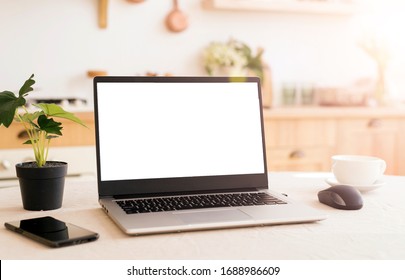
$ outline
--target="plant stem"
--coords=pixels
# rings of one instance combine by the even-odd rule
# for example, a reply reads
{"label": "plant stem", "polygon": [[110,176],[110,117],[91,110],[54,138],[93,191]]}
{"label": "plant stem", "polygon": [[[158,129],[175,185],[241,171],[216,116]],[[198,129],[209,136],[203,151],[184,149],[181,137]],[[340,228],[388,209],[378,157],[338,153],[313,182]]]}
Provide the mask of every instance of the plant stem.
{"label": "plant stem", "polygon": [[[33,130],[31,125],[27,125],[23,120],[20,115],[19,113],[18,115],[18,110],[16,110],[15,115],[19,121],[23,124],[25,131],[26,131],[29,138],[31,142],[31,146],[33,149],[33,153],[34,151],[35,158],[37,158],[37,154],[35,145],[33,144],[35,143],[34,139]],[[28,112],[25,106],[22,106],[25,111]],[[37,162],[38,164],[38,161]]]}
{"label": "plant stem", "polygon": [[[42,131],[38,131],[34,125],[30,123],[28,124],[24,121],[16,109],[15,117],[16,116],[19,121],[23,124],[25,131],[26,131],[31,142],[31,146],[32,146],[35,158],[36,164],[37,162],[38,167],[42,167],[46,162],[48,154],[49,142],[50,139],[46,139],[47,135],[46,132]],[[28,115],[28,111],[25,106],[22,106],[22,107]]]}

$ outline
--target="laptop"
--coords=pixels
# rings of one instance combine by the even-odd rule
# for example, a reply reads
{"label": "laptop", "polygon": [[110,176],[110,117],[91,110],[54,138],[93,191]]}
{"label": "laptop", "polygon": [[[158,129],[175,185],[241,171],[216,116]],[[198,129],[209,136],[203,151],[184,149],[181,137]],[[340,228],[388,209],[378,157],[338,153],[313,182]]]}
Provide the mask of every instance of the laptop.
{"label": "laptop", "polygon": [[260,81],[258,77],[128,77],[102,76],[94,78],[94,95],[96,138],[97,174],[99,202],[104,210],[125,233],[135,235],[267,225],[290,223],[313,222],[326,218],[313,208],[293,202],[283,195],[269,191],[266,159]]}

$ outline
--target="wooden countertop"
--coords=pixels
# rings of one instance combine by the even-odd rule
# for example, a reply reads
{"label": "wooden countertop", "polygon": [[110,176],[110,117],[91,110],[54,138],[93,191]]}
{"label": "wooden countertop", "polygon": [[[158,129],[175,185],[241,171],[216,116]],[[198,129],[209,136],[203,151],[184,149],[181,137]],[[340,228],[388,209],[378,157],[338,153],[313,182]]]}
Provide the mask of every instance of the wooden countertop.
{"label": "wooden countertop", "polygon": [[311,107],[277,107],[268,109],[264,109],[264,119],[300,119],[335,118],[360,118],[369,117],[373,118],[382,117],[405,117],[405,106],[397,106],[375,107],[340,107],[318,106]]}

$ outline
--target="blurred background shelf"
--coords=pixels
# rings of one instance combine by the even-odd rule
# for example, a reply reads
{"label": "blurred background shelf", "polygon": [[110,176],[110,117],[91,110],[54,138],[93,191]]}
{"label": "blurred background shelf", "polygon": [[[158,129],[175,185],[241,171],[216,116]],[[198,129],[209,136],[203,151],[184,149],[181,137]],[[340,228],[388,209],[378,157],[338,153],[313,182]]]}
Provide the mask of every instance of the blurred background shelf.
{"label": "blurred background shelf", "polygon": [[237,10],[252,11],[265,11],[272,12],[295,13],[314,14],[337,15],[351,15],[355,13],[356,9],[356,4],[352,1],[343,1],[319,0],[315,1],[305,0],[235,0],[202,0],[203,7],[209,9]]}

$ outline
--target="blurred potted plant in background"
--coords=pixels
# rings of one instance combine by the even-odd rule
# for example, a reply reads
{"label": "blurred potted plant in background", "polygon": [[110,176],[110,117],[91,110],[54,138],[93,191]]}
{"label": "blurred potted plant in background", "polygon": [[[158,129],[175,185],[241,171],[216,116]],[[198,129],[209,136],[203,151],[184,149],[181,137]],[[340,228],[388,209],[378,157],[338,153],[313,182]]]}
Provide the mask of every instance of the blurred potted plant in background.
{"label": "blurred potted plant in background", "polygon": [[359,43],[361,48],[375,61],[377,70],[377,78],[375,88],[374,98],[378,105],[385,105],[387,101],[388,90],[387,79],[386,74],[389,60],[390,60],[389,48],[382,38],[378,39],[375,35],[370,35],[366,37]]}
{"label": "blurred potted plant in background", "polygon": [[262,59],[263,49],[259,49],[256,55],[254,55],[250,47],[245,43],[232,39],[225,43],[219,42],[212,42],[206,47],[203,54],[204,56],[204,65],[206,72],[210,75],[216,75],[221,74],[229,76],[246,76],[249,70],[262,79],[263,79],[263,66]]}
{"label": "blurred potted plant in background", "polygon": [[259,77],[261,80],[263,100],[263,107],[271,107],[272,99],[272,91],[271,74],[269,66],[263,61],[263,57],[264,49],[258,48],[256,55],[246,43],[233,39],[231,39],[226,42],[211,42],[203,51],[203,61],[205,70],[209,76],[248,76],[253,75]]}
{"label": "blurred potted plant in background", "polygon": [[67,162],[47,161],[49,147],[51,139],[62,136],[62,123],[54,120],[54,118],[60,118],[69,120],[85,126],[83,122],[71,113],[67,112],[57,105],[43,103],[31,104],[39,110],[34,111],[28,110],[26,106],[26,98],[29,92],[33,91],[32,86],[35,84],[34,77],[33,73],[20,89],[17,95],[10,91],[6,91],[0,92],[0,125],[8,127],[14,122],[22,124],[28,136],[29,140],[24,143],[32,146],[35,158],[35,161],[31,162],[18,163],[16,166],[16,172],[19,179],[24,210],[50,210],[60,208],[62,204],[64,185],[64,179],[67,172]]}

